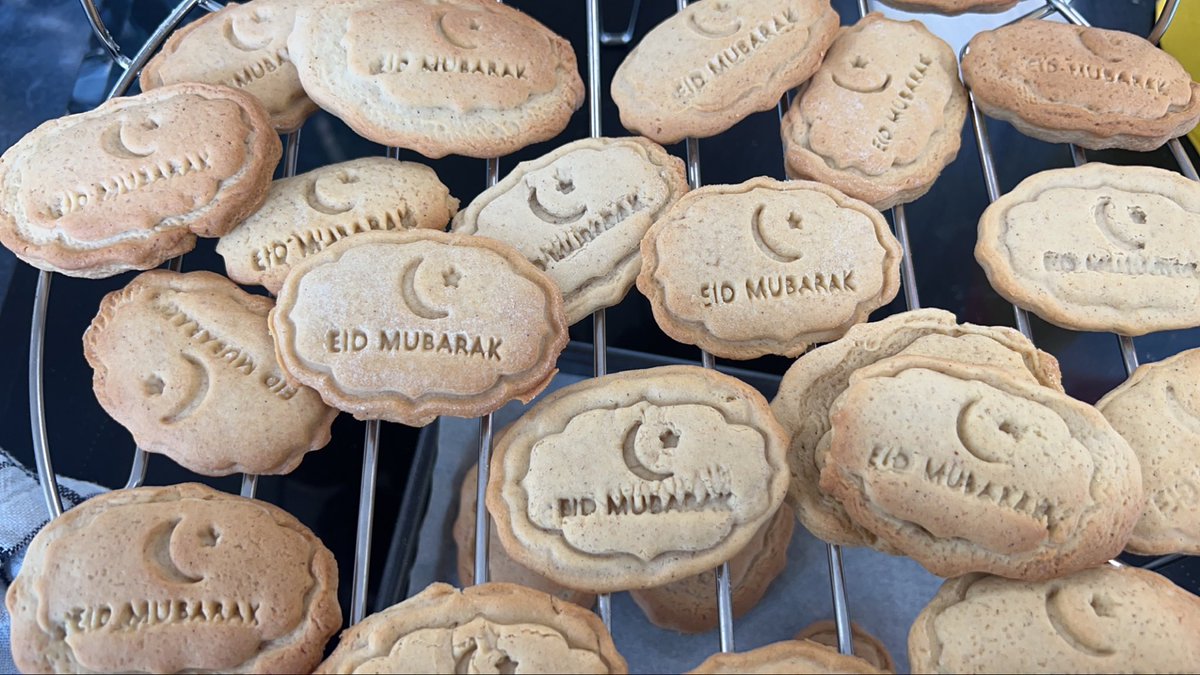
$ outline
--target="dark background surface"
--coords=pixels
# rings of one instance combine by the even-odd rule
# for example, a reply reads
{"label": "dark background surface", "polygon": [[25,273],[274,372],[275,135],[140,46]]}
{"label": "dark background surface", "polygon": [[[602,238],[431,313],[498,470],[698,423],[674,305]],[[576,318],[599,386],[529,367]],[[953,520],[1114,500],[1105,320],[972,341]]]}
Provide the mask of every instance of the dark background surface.
{"label": "dark background surface", "polygon": [[[0,94],[0,148],[6,148],[41,122],[66,112],[90,109],[102,99],[115,77],[76,0],[1,0],[0,5],[0,56],[7,85]],[[126,482],[133,445],[128,433],[107,417],[94,398],[79,340],[104,294],[127,284],[132,273],[105,280],[54,279],[46,338],[45,395],[50,444],[57,472],[115,487]],[[962,321],[1013,326],[1012,308],[991,289],[973,256],[976,223],[987,202],[969,119],[958,159],[947,168],[932,192],[906,209],[922,305],[953,310]],[[343,414],[335,424],[333,444],[309,456],[291,476],[260,478],[258,495],[291,511],[316,531],[341,561],[343,606],[347,606],[360,480],[363,424]],[[27,351],[36,271],[0,250],[0,445],[33,466],[28,417]],[[756,175],[784,176],[775,110],[753,115],[722,135],[700,142],[704,183],[737,183]],[[1067,391],[1091,403],[1125,379],[1115,336],[1066,332],[1032,317],[1037,345],[1060,358]],[[381,437],[372,590],[377,589],[417,445],[416,430],[384,423]],[[1034,171],[1071,165],[1068,148],[1023,137],[1005,123],[989,123],[1002,189],[1006,191]],[[634,289],[620,306],[607,312],[611,347],[689,359],[698,358],[696,349],[671,342],[655,325],[646,302]],[[339,120],[321,111],[303,127],[299,171],[366,155],[383,155],[384,148],[353,135]],[[103,5],[105,19],[128,54],[141,44],[171,7],[161,0],[111,0]],[[587,64],[583,0],[512,1],[573,43],[581,65]],[[1147,34],[1153,21],[1151,0],[1075,0],[1074,4],[1094,25]],[[430,164],[464,206],[483,189],[484,162],[463,157],[432,161],[406,151],[400,158]],[[1149,335],[1135,342],[1145,363],[1200,345],[1200,331],[1190,330]],[[501,161],[502,176],[519,160],[535,158],[560,144],[588,135],[586,108],[578,112],[560,138],[531,147]],[[1150,153],[1089,152],[1091,161],[1176,167],[1166,149]],[[146,484],[166,484],[198,478],[161,456],[152,456]],[[634,42],[674,10],[674,1],[644,0]],[[210,240],[201,240],[195,252],[185,257],[184,270],[224,270]],[[623,26],[632,0],[608,0],[602,3],[605,26],[611,31]],[[1169,566],[1164,572],[1196,593],[1200,589],[1191,560]],[[601,51],[602,75],[607,83],[629,47],[604,47]],[[602,111],[606,135],[625,135],[605,86]],[[780,375],[791,362],[782,358],[765,358],[740,365]],[[858,18],[855,2],[833,1],[846,24]],[[571,330],[574,340],[591,342],[590,318]],[[559,366],[580,373],[591,366],[582,350],[579,358]],[[876,319],[904,308],[903,294],[874,315]],[[236,493],[238,477],[204,481]],[[682,156],[682,144],[669,149]]]}

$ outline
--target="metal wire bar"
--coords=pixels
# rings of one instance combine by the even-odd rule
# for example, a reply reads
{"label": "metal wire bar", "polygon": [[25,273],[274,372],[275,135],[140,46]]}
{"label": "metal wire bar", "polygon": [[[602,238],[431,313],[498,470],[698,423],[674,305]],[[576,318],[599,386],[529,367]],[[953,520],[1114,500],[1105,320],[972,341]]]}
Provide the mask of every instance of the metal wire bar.
{"label": "metal wire bar", "polygon": [[1159,17],[1146,39],[1152,43],[1157,45],[1168,30],[1174,19],[1179,5],[1179,0],[1167,0]]}
{"label": "metal wire bar", "polygon": [[921,309],[921,304],[916,279],[916,275],[906,216],[905,205],[901,204],[892,208],[893,223],[894,229],[903,251],[903,258],[901,262],[901,275],[906,305],[909,310]]}
{"label": "metal wire bar", "polygon": [[1090,26],[1089,22],[1071,6],[1070,0],[1048,0],[1048,3],[1061,15],[1068,21],[1077,25]]}
{"label": "metal wire bar", "polygon": [[365,425],[363,463],[361,478],[356,539],[356,546],[351,604],[351,624],[358,623],[365,615],[373,523],[378,457],[378,444],[380,429],[380,420],[368,420]]}
{"label": "metal wire bar", "polygon": [[243,474],[240,491],[240,496],[252,499],[256,496],[257,485],[259,476],[256,474]]}
{"label": "metal wire bar", "polygon": [[215,12],[224,9],[225,5],[217,0],[201,0],[198,4],[199,7],[209,12]]}
{"label": "metal wire bar", "polygon": [[197,4],[199,0],[182,0],[154,31],[129,63],[107,98],[124,95],[141,70],[170,34]]}
{"label": "metal wire bar", "polygon": [[1181,142],[1179,138],[1168,140],[1168,147],[1180,167],[1181,171],[1185,176],[1194,181],[1200,181],[1197,171]]}
{"label": "metal wire bar", "polygon": [[845,591],[845,581],[841,545],[826,544],[831,589],[831,593],[840,654],[853,655],[853,645],[847,598]]}
{"label": "metal wire bar", "polygon": [[622,32],[616,32],[600,31],[600,42],[607,46],[617,45],[621,46],[629,44],[632,40],[640,10],[641,0],[634,0],[626,27]]}
{"label": "metal wire bar", "polygon": [[128,68],[131,60],[121,52],[120,47],[105,24],[93,0],[80,0],[80,4],[88,19],[95,36],[102,44],[119,67]]}
{"label": "metal wire bar", "polygon": [[1185,554],[1170,554],[1158,558],[1148,563],[1142,567],[1142,569],[1151,570],[1155,570],[1187,557]]}
{"label": "metal wire bar", "polygon": [[29,383],[30,414],[35,460],[48,513],[52,520],[64,512],[59,494],[56,475],[53,469],[45,421],[45,411],[43,389],[43,362],[45,327],[50,288],[53,278],[52,273],[40,270],[35,295],[30,340]]}

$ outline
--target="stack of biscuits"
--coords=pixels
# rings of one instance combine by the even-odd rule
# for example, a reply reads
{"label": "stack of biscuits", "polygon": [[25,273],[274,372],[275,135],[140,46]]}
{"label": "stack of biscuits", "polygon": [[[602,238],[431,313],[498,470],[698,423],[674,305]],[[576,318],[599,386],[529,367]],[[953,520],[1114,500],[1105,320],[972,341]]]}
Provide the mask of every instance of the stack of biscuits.
{"label": "stack of biscuits", "polygon": [[[510,401],[537,402],[497,437],[486,484],[473,469],[463,480],[455,533],[460,583],[473,576],[478,495],[492,520],[488,582],[460,589],[438,583],[351,626],[326,658],[326,643],[342,626],[334,557],[307,527],[277,507],[192,484],[118,490],[77,507],[40,531],[7,594],[15,662],[25,672],[628,672],[607,628],[590,609],[597,595],[628,590],[650,622],[691,634],[717,627],[715,569],[727,563],[735,617],[752,609],[783,570],[796,521],[823,541],[907,556],[948,580],[911,629],[908,654],[914,670],[1182,670],[1200,663],[1200,601],[1149,571],[1107,565],[1119,553],[1199,553],[1200,349],[1142,368],[1094,407],[1065,394],[1056,360],[1014,329],[960,323],[945,310],[917,310],[867,322],[898,294],[904,250],[881,211],[920,199],[957,155],[969,102],[954,50],[919,23],[869,14],[844,29],[828,0],[697,0],[650,31],[615,71],[610,92],[630,137],[575,140],[516,167],[463,208],[434,170],[420,163],[363,157],[272,180],[288,134],[320,107],[365,138],[433,158],[501,156],[560,135],[585,97],[573,46],[527,14],[492,0],[252,0],[215,11],[175,32],[140,74],[141,93],[40,125],[0,157],[0,243],[37,269],[90,279],[141,272],[102,300],[82,340],[97,400],[144,451],[165,455],[199,475],[286,474],[327,443],[337,414],[423,427],[443,416],[482,417]],[[1063,327],[1133,334],[1200,325],[1200,186],[1159,169],[1098,165],[1034,175],[982,214],[976,256],[999,294]],[[1038,138],[1099,148],[1154,149],[1200,120],[1200,89],[1174,60],[1133,35],[1029,20],[976,36],[961,67],[982,111]],[[596,377],[544,396],[573,323],[622,301],[636,283],[665,334],[719,358],[796,357],[772,402],[740,379],[698,366],[665,366]],[[719,133],[799,90],[780,122],[788,181],[759,175],[736,185],[700,186],[666,145]],[[887,672],[896,665],[879,642],[855,626],[855,656],[836,651],[836,627],[814,623],[783,643],[707,659],[692,672]],[[216,238],[226,274],[151,269],[193,250],[199,237]],[[951,14],[1008,10],[1014,0],[887,0],[903,9]]]}

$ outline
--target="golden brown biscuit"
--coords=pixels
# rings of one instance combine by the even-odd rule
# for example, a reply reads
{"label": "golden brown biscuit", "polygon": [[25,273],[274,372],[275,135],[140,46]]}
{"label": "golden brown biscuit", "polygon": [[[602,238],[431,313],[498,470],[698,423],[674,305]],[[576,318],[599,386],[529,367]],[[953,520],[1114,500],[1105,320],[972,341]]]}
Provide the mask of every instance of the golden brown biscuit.
{"label": "golden brown biscuit", "polygon": [[880,0],[885,4],[910,12],[921,12],[926,11],[949,15],[955,15],[967,12],[992,13],[1008,10],[1017,4],[1020,0]]}
{"label": "golden brown biscuit", "polygon": [[760,674],[816,674],[851,673],[868,675],[882,672],[860,657],[843,655],[820,644],[807,640],[788,640],[745,652],[715,654],[688,673],[692,675],[749,673]]}
{"label": "golden brown biscuit", "polygon": [[344,631],[334,652],[317,668],[316,673],[373,673],[404,672],[427,673],[486,672],[627,673],[627,667],[600,619],[594,613],[544,593],[514,584],[490,583],[459,590],[437,582],[407,600],[368,617]]}
{"label": "golden brown biscuit", "polygon": [[8,590],[6,601],[12,620],[13,659],[23,672],[308,672],[318,664],[326,642],[342,625],[337,596],[337,569],[332,553],[298,520],[272,504],[223,493],[195,483],[172,486],[128,489],[95,496],[52,521],[30,543],[22,570]]}
{"label": "golden brown biscuit", "polygon": [[194,248],[196,236],[219,237],[261,204],[282,148],[263,107],[250,95],[228,87],[190,83],[156,89],[136,96],[112,99],[91,111],[47,121],[21,139],[0,157],[0,242],[22,260],[38,268],[78,277],[103,278],[131,269],[148,269]]}
{"label": "golden brown biscuit", "polygon": [[226,278],[204,270],[185,274],[164,270],[153,270],[138,275],[126,288],[107,294],[83,338],[84,354],[94,370],[93,384],[98,401],[111,416],[130,431],[141,450],[164,454],[195,472],[216,477],[233,473],[284,474],[292,471],[308,452],[324,447],[330,440],[332,423],[337,414],[311,388],[289,385],[277,361],[266,318],[273,305],[270,299],[248,294]]}
{"label": "golden brown biscuit", "polygon": [[[879,639],[869,633],[856,622],[851,622],[851,629],[854,655],[866,661],[879,670],[894,673],[896,669],[895,663],[887,649]],[[837,624],[832,620],[823,620],[811,624],[796,635],[794,639],[812,641],[834,650],[838,650]]]}

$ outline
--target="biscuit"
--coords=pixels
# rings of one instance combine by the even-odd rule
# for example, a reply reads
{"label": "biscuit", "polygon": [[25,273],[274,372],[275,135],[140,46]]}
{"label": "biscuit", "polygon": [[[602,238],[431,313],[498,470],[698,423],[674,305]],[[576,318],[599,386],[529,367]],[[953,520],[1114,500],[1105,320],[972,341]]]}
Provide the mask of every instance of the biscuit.
{"label": "biscuit", "polygon": [[909,634],[908,649],[912,672],[996,673],[1031,672],[1063,673],[1160,672],[1192,672],[1200,659],[1200,600],[1157,574],[1133,567],[1114,568],[1106,565],[1044,582],[1024,582],[977,574],[948,580],[917,618]]}
{"label": "biscuit", "polygon": [[547,594],[514,584],[490,583],[459,590],[437,582],[411,598],[368,617],[344,631],[334,652],[317,668],[316,673],[376,673],[397,672],[452,673],[456,672],[607,673],[628,673],[627,667],[600,619],[591,612]]}
{"label": "biscuit", "polygon": [[1102,398],[1096,406],[1118,432],[1128,441],[1139,460],[1147,503],[1146,508],[1125,549],[1144,555],[1176,553],[1200,554],[1200,456],[1196,453],[1200,445],[1200,418],[1196,411],[1200,404],[1200,350],[1192,349],[1162,361],[1140,366],[1128,380]]}
{"label": "biscuit", "polygon": [[569,143],[536,160],[521,163],[501,182],[483,193],[453,219],[452,232],[485,236],[508,242],[553,279],[562,291],[568,324],[573,324],[596,310],[618,304],[630,289],[640,268],[639,244],[649,226],[688,189],[683,163],[655,143],[639,137],[620,138],[592,138]]}
{"label": "biscuit", "polygon": [[643,265],[637,280],[639,290],[650,300],[655,318],[664,332],[677,341],[696,345],[722,358],[747,359],[769,354],[797,356],[812,342],[832,341],[896,296],[899,286],[899,266],[903,251],[882,215],[870,206],[819,183],[804,181],[780,181],[760,176],[738,185],[710,185],[688,193],[650,228],[641,244]]}
{"label": "biscuit", "polygon": [[442,230],[457,210],[459,204],[431,169],[423,165],[380,157],[369,157],[329,165],[301,175],[273,181],[263,206],[219,240],[216,250],[224,258],[227,274],[241,284],[259,284],[277,294],[287,273],[296,262],[344,238],[364,232],[380,230],[388,231],[421,228]]}
{"label": "biscuit", "polygon": [[807,640],[787,640],[744,652],[716,653],[688,673],[695,675],[753,673],[805,674],[850,673],[869,675],[882,672],[863,659],[855,656],[843,655],[820,644]]}
{"label": "biscuit", "polygon": [[1028,178],[985,210],[980,220],[975,255],[997,293],[1057,326],[1084,331],[1108,331],[1134,336],[1156,331],[1200,326],[1200,185],[1174,172],[1157,168],[1089,163],[1081,167],[1040,172]]}
{"label": "biscuit", "polygon": [[[941,309],[923,309],[896,314],[881,321],[855,326],[839,341],[820,347],[805,355],[789,368],[771,405],[777,418],[790,435],[789,463],[791,474],[789,500],[805,528],[823,541],[850,546],[881,545],[873,534],[851,521],[842,506],[819,488],[820,471],[824,463],[823,441],[827,449],[830,428],[829,411],[835,399],[846,389],[850,377],[856,370],[911,348],[917,354],[933,354],[966,362],[1002,367],[1003,359],[995,354],[1008,354],[1009,373],[1025,373],[1043,385],[1062,390],[1058,363],[1052,355],[1038,350],[1018,332],[1010,328],[957,323],[954,315]],[[931,337],[953,339],[953,343],[927,341]]]}
{"label": "biscuit", "polygon": [[196,236],[220,237],[261,204],[281,153],[281,144],[260,104],[247,94],[227,87],[190,83],[159,88],[137,96],[112,99],[91,111],[44,122],[0,156],[0,242],[19,258],[40,269],[83,278],[104,278],[131,269],[148,269],[194,248]]}
{"label": "biscuit", "polygon": [[832,438],[829,457],[821,473],[820,488],[842,503],[852,520],[938,576],[949,577],[976,571],[1029,580],[1052,578],[1107,561],[1121,552],[1144,507],[1139,464],[1128,444],[1093,407],[1052,389],[1012,378],[1002,370],[904,354],[858,370],[831,408]]}
{"label": "biscuit", "polygon": [[[561,600],[587,608],[591,607],[596,600],[593,594],[564,587],[516,563],[506,554],[494,528],[490,527],[489,532],[488,568],[490,581],[516,584],[552,595]],[[467,587],[474,578],[474,559],[476,494],[478,473],[478,466],[473,464],[464,477],[460,490],[458,513],[453,525],[452,532],[456,548],[456,566],[460,584]]]}
{"label": "biscuit", "polygon": [[796,0],[785,5],[771,0],[698,0],[652,29],[621,63],[612,80],[611,95],[619,110],[621,122],[626,128],[663,144],[675,143],[687,137],[708,137],[718,134],[753,113],[774,108],[783,94],[807,80],[816,70],[838,30],[839,18],[828,0]]}
{"label": "biscuit", "polygon": [[933,12],[948,15],[956,15],[968,12],[992,13],[1005,11],[1015,6],[1020,0],[879,0],[885,4],[909,12]]}
{"label": "biscuit", "polygon": [[560,294],[552,281],[509,246],[489,239],[418,229],[405,231],[361,233],[297,263],[287,276],[269,320],[279,362],[292,379],[316,389],[328,403],[361,419],[383,419],[415,426],[425,426],[439,415],[474,417],[491,412],[513,398],[528,402],[547,385],[557,370],[554,365],[568,338]]}
{"label": "biscuit", "polygon": [[898,22],[873,13],[840,32],[818,70],[780,123],[785,152],[785,166],[789,177],[817,180],[882,210],[914,200],[927,193],[944,168],[957,156],[968,102],[966,93],[958,79],[958,61],[951,47],[916,21]]}
{"label": "biscuit", "polygon": [[231,86],[252,95],[266,108],[274,128],[283,134],[296,130],[317,107],[303,91],[295,68],[288,56],[287,41],[292,29],[296,8],[306,0],[252,0],[244,4],[230,3],[218,11],[206,15],[174,32],[161,49],[142,69],[139,79],[142,90],[146,91],[166,85],[187,82],[198,82]]}
{"label": "biscuit", "polygon": [[20,573],[8,589],[6,601],[12,620],[12,656],[22,672],[309,672],[321,659],[326,641],[342,626],[337,596],[337,567],[332,553],[297,519],[272,504],[223,493],[193,482],[176,486],[128,489],[95,496],[47,524],[31,542]]}
{"label": "biscuit", "polygon": [[[869,633],[855,622],[851,622],[853,648],[854,654],[881,671],[895,672],[896,668],[895,663],[887,649],[879,639]],[[795,636],[794,640],[808,640],[820,644],[836,651],[838,647],[837,626],[834,620],[822,620],[809,625]]]}
{"label": "biscuit", "polygon": [[[729,561],[733,615],[736,619],[754,608],[765,594],[770,585],[786,566],[788,545],[794,528],[795,518],[791,508],[783,503],[767,524],[760,528],[751,542]],[[631,591],[630,595],[651,622],[658,626],[683,633],[702,633],[718,626],[718,618],[715,570],[708,570],[697,575],[659,587]]]}
{"label": "biscuit", "polygon": [[659,586],[710,570],[745,548],[780,506],[787,488],[786,438],[760,393],[732,377],[693,366],[666,366],[599,377],[566,387],[545,398],[509,427],[496,444],[486,503],[504,547],[513,559],[563,585],[600,592]]}
{"label": "biscuit", "polygon": [[454,154],[483,158],[509,154],[526,146],[558,135],[585,98],[572,45],[529,16],[494,0],[432,0],[424,2],[395,2],[391,0],[329,0],[300,7],[288,47],[306,93],[325,109],[342,119],[357,133],[380,144],[410,148],[432,159]]}
{"label": "biscuit", "polygon": [[1123,32],[1040,20],[1028,20],[979,33],[971,40],[961,65],[965,83],[970,87],[980,110],[988,116],[1007,121],[1025,135],[1055,143],[1072,143],[1090,149],[1118,148],[1149,152],[1194,128],[1200,118],[1200,87],[1176,59],[1143,38]]}
{"label": "biscuit", "polygon": [[166,270],[152,270],[138,275],[126,288],[107,294],[83,338],[84,355],[94,370],[93,385],[98,400],[107,413],[129,430],[140,449],[166,455],[191,471],[215,477],[234,473],[285,474],[297,467],[307,452],[323,448],[330,440],[332,423],[338,411],[325,405],[315,390],[289,384],[277,361],[266,318],[273,304],[268,298],[248,294],[226,278],[204,270],[183,274]]}

